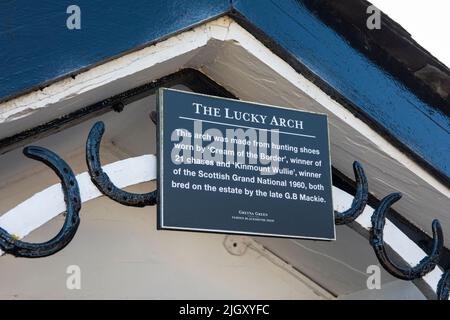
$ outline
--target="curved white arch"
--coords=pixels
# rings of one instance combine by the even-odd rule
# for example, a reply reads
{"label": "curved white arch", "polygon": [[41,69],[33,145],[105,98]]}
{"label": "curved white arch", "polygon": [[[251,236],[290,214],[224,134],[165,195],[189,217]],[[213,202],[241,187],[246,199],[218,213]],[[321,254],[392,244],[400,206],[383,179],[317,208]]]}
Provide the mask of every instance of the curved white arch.
{"label": "curved white arch", "polygon": [[[60,183],[47,188],[21,203],[0,217],[0,226],[21,239],[53,218],[65,211],[65,203]],[[157,178],[156,167],[156,157],[152,155],[143,155],[118,161],[104,166],[103,168],[115,185],[121,188],[153,180]],[[387,218],[384,230],[384,242],[389,246],[410,266],[414,266],[427,254],[390,221]],[[88,173],[84,172],[76,176],[79,186],[82,203],[103,196],[91,181]],[[429,291],[436,293],[437,284],[443,273],[438,267],[421,279],[415,282],[425,295],[430,297]],[[342,211],[350,207],[354,197],[343,190],[333,186],[333,201],[335,210]],[[354,222],[356,228],[370,231],[373,208],[366,206],[365,210]],[[0,249],[0,255],[4,254]]]}
{"label": "curved white arch", "polygon": [[[7,212],[0,217],[0,226],[7,231],[21,239],[61,213],[66,211],[66,207],[60,183],[51,186],[35,194]],[[120,188],[124,188],[128,186],[150,181],[156,179],[156,157],[153,155],[143,155],[141,156],[122,160],[103,166],[104,171],[108,174],[112,181]],[[91,181],[88,172],[84,172],[75,176],[79,185],[81,200],[83,203],[103,195]],[[0,249],[0,255],[4,254]]]}

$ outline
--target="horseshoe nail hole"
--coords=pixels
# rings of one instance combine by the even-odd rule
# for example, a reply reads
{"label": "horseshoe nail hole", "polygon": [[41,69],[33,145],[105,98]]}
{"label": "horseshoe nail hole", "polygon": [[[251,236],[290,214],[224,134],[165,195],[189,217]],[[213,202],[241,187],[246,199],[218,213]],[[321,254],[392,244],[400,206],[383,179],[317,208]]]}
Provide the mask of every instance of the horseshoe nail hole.
{"label": "horseshoe nail hole", "polygon": [[127,197],[125,196],[124,195],[123,200],[127,200]]}
{"label": "horseshoe nail hole", "polygon": [[91,156],[90,159],[92,161],[94,161],[94,156]]}
{"label": "horseshoe nail hole", "polygon": [[95,171],[94,173],[97,177],[98,175],[99,177],[100,173],[99,171]]}
{"label": "horseshoe nail hole", "polygon": [[71,186],[74,186],[74,181],[72,180],[70,180],[69,183]]}
{"label": "horseshoe nail hole", "polygon": [[235,241],[233,244],[233,247],[237,247],[237,243]]}
{"label": "horseshoe nail hole", "polygon": [[74,197],[73,200],[76,204],[78,202],[78,198]]}
{"label": "horseshoe nail hole", "polygon": [[110,193],[112,191],[112,187],[110,186],[108,186],[107,189]]}
{"label": "horseshoe nail hole", "polygon": [[63,169],[64,173],[68,174],[66,173],[68,173],[68,169],[66,168]]}

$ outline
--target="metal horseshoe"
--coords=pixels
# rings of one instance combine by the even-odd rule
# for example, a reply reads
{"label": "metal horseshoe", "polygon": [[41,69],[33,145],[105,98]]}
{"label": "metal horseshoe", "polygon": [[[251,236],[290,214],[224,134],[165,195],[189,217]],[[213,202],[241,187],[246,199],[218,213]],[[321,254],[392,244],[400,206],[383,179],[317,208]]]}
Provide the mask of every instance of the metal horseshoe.
{"label": "metal horseshoe", "polygon": [[119,203],[127,206],[142,207],[156,204],[157,196],[157,191],[155,191],[143,194],[137,194],[124,191],[113,184],[107,174],[102,170],[99,153],[99,149],[102,137],[104,133],[105,129],[104,123],[100,121],[95,123],[91,129],[86,142],[86,160],[91,180],[102,193],[111,199]]}
{"label": "metal horseshoe", "polygon": [[66,214],[64,223],[61,229],[57,235],[49,241],[42,243],[29,243],[17,239],[5,230],[0,227],[0,248],[5,252],[13,255],[17,257],[36,258],[49,256],[63,249],[73,238],[78,228],[80,220],[79,217],[79,212],[81,208],[81,202],[79,189],[77,181],[71,169],[64,160],[51,151],[45,148],[34,146],[24,148],[23,153],[28,157],[43,162],[48,166],[57,174],[60,179],[66,205]]}
{"label": "metal horseshoe", "polygon": [[447,300],[449,299],[450,289],[450,269],[448,269],[442,276],[439,282],[438,281],[437,292],[437,296],[438,300]]}
{"label": "metal horseshoe", "polygon": [[355,177],[356,183],[356,193],[350,209],[346,210],[345,212],[341,212],[335,211],[335,224],[340,225],[347,224],[353,221],[363,212],[368,200],[368,184],[366,176],[362,166],[358,161],[354,161],[353,165],[353,169]]}
{"label": "metal horseshoe", "polygon": [[385,218],[390,206],[403,196],[399,193],[393,193],[383,198],[380,204],[373,214],[371,219],[372,223],[370,242],[381,265],[391,274],[399,279],[408,280],[413,280],[421,277],[433,270],[439,261],[440,256],[443,246],[443,234],[441,226],[438,220],[433,220],[432,224],[433,238],[433,244],[431,254],[423,259],[415,266],[411,268],[405,268],[399,267],[388,258],[384,245],[383,236],[383,231],[385,223]]}

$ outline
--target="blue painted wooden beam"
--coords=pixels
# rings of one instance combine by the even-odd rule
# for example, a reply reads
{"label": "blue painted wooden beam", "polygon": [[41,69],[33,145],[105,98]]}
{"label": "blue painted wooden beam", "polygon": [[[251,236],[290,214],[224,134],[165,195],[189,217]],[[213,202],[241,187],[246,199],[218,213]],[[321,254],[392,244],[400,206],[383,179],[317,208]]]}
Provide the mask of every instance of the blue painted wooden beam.
{"label": "blue painted wooden beam", "polygon": [[[86,0],[69,1],[63,0],[46,0],[34,5],[24,0],[8,0],[0,2],[0,101],[54,81],[130,51],[224,14],[231,14],[294,67],[307,74],[335,98],[367,120],[383,134],[425,166],[436,176],[448,184],[450,180],[450,119],[436,108],[422,101],[413,93],[354,48],[338,34],[310,12],[300,1],[290,0],[277,1],[273,0],[169,0],[138,0],[125,2],[101,0],[94,1]],[[81,7],[81,30],[70,30],[66,28],[67,8],[71,3]]]}
{"label": "blue painted wooden beam", "polygon": [[[0,101],[68,75],[147,44],[225,13],[230,7],[230,0],[197,0],[193,1],[179,0],[135,0],[131,1],[89,0],[43,0],[35,3],[25,0],[7,0],[0,3]],[[68,5],[77,4],[81,10],[81,30],[69,30],[66,26],[66,20],[71,15],[66,13]]]}

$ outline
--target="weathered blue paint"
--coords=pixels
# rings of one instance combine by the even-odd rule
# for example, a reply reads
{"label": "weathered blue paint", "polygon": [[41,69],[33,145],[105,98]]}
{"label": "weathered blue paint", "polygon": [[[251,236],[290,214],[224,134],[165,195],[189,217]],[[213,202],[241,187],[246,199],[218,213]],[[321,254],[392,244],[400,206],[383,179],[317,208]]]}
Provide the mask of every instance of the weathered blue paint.
{"label": "weathered blue paint", "polygon": [[66,29],[66,7],[74,2],[65,0],[46,0],[32,6],[25,0],[0,2],[0,100],[45,84],[149,43],[226,13],[232,8],[241,15],[246,22],[259,29],[274,43],[290,54],[296,62],[305,66],[396,139],[403,145],[444,177],[450,178],[450,119],[438,110],[417,98],[413,93],[352,47],[333,30],[325,25],[302,5],[301,1],[249,0],[171,0],[99,1],[79,0],[75,3],[81,7],[82,29],[74,31]]}
{"label": "weathered blue paint", "polygon": [[[197,0],[193,1],[177,0],[135,0],[131,1],[87,0],[49,0],[34,2],[23,0],[0,1],[0,100],[87,67],[143,45],[221,14],[229,9],[230,0]],[[66,26],[66,20],[71,15],[66,13],[67,6],[77,4],[81,10],[81,30],[69,30]]]}
{"label": "weathered blue paint", "polygon": [[410,149],[446,176],[450,178],[450,119],[442,113],[428,105],[419,99],[399,82],[386,73],[353,48],[335,32],[324,24],[298,1],[292,0],[275,1],[269,0],[260,0],[256,6],[253,0],[234,0],[234,6],[245,18],[280,45],[299,61],[378,123],[385,127],[388,131]]}
{"label": "weathered blue paint", "polygon": [[157,197],[157,191],[141,194],[131,193],[118,188],[110,179],[107,173],[103,171],[100,160],[100,147],[101,139],[105,131],[105,127],[104,122],[100,121],[95,123],[91,129],[86,142],[86,161],[91,181],[94,183],[98,190],[111,199],[123,205],[129,206],[140,207],[156,205]]}

